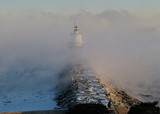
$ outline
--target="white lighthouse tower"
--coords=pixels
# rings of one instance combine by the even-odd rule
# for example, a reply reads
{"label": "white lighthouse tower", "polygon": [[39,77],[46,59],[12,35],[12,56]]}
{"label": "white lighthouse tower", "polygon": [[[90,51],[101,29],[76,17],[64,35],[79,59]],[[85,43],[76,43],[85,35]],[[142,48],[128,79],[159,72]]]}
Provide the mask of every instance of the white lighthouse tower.
{"label": "white lighthouse tower", "polygon": [[72,39],[72,47],[83,47],[82,36],[80,32],[79,33],[79,29],[77,25],[74,25],[74,30],[72,36],[73,36]]}

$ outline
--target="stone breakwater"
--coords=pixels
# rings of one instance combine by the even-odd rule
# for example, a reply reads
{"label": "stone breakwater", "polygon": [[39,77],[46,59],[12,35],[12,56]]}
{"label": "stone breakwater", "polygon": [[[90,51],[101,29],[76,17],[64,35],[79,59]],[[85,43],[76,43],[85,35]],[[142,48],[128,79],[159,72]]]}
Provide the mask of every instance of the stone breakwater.
{"label": "stone breakwater", "polygon": [[[129,107],[133,105],[131,104],[137,104],[139,101],[127,95],[126,93],[113,88],[110,84],[103,84],[98,75],[99,74],[97,74],[91,70],[86,66],[79,64],[75,64],[77,65],[71,65],[60,74],[60,82],[57,86],[57,92],[55,100],[57,101],[57,105],[61,108],[67,108],[72,107],[78,104],[101,104],[105,106],[107,107],[105,108],[111,107],[115,107],[115,105],[118,107],[122,107],[126,106]],[[123,94],[123,95],[121,94],[122,92]],[[130,104],[128,102],[129,100]]]}

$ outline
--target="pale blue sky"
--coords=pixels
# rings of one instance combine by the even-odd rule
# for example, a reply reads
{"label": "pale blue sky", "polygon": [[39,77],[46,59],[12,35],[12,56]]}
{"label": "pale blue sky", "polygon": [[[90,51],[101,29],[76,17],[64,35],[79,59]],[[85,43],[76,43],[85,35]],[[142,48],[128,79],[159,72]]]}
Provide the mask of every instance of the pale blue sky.
{"label": "pale blue sky", "polygon": [[77,12],[83,9],[84,10],[94,13],[99,12],[110,9],[114,10],[118,10],[122,9],[127,10],[135,14],[147,15],[154,14],[159,14],[160,12],[160,0],[0,0],[0,12],[5,11],[20,11],[29,10],[48,11],[58,13],[68,14]]}

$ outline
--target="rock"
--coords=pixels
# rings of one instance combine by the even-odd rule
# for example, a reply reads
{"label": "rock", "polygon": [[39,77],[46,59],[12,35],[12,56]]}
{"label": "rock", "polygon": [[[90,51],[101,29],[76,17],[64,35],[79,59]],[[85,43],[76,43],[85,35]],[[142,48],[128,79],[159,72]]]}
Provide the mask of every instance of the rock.
{"label": "rock", "polygon": [[104,105],[100,104],[80,104],[76,105],[72,107],[69,108],[67,114],[107,114],[110,112],[108,110]]}
{"label": "rock", "polygon": [[132,106],[129,111],[128,114],[160,114],[160,108],[156,106],[158,103],[157,101],[156,101],[152,103],[150,102],[142,103],[138,105]]}

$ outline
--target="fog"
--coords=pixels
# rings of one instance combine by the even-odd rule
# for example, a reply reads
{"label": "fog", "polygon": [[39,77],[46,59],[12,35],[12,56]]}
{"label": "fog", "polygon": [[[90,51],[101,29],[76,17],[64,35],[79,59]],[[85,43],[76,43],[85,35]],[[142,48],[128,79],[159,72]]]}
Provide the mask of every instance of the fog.
{"label": "fog", "polygon": [[[89,21],[87,30],[84,31],[87,38],[87,44],[88,44],[86,48],[87,56],[89,63],[95,70],[97,72],[107,81],[111,81],[119,87],[127,90],[131,94],[136,96],[138,93],[145,94],[150,94],[154,96],[159,98],[160,91],[159,89],[160,85],[159,84],[160,78],[159,74],[160,64],[159,57],[160,59],[160,50],[159,27],[158,22],[151,19],[138,17],[127,12],[128,11],[106,11],[100,14],[93,15],[86,12],[82,14],[78,18],[83,19],[85,15]],[[93,31],[91,34],[87,34],[86,31],[90,32]]]}
{"label": "fog", "polygon": [[[56,82],[57,76],[58,74],[69,61],[70,54],[68,52],[67,46],[70,34],[69,33],[68,28],[64,27],[62,22],[63,22],[62,18],[57,15],[47,14],[49,13],[34,12],[30,12],[18,13],[12,12],[14,13],[1,14],[0,18],[0,56],[0,76],[1,84],[0,82],[1,93],[11,92],[28,91],[32,91],[32,90],[44,88],[49,86],[53,88]],[[61,23],[56,23],[60,20]]]}
{"label": "fog", "polygon": [[[159,97],[160,89],[159,91],[160,84],[158,83],[160,71],[160,38],[159,40],[160,30],[159,22],[160,16],[154,16],[150,18],[139,17],[125,10],[115,11],[117,10],[109,10],[95,14],[83,10],[71,15],[56,14],[49,12],[44,12],[28,11],[22,13],[14,12],[7,12],[0,15],[0,76],[1,84],[0,82],[1,93],[13,91],[24,91],[44,88],[50,86],[54,87],[57,82],[58,74],[60,72],[65,68],[67,64],[74,61],[78,61],[81,57],[85,58],[88,64],[107,81],[111,81],[134,94],[142,93],[149,94]],[[84,41],[84,45],[83,51],[77,52],[79,56],[73,56],[72,52],[68,47],[71,40],[70,32],[73,32],[73,22],[78,25]]]}

